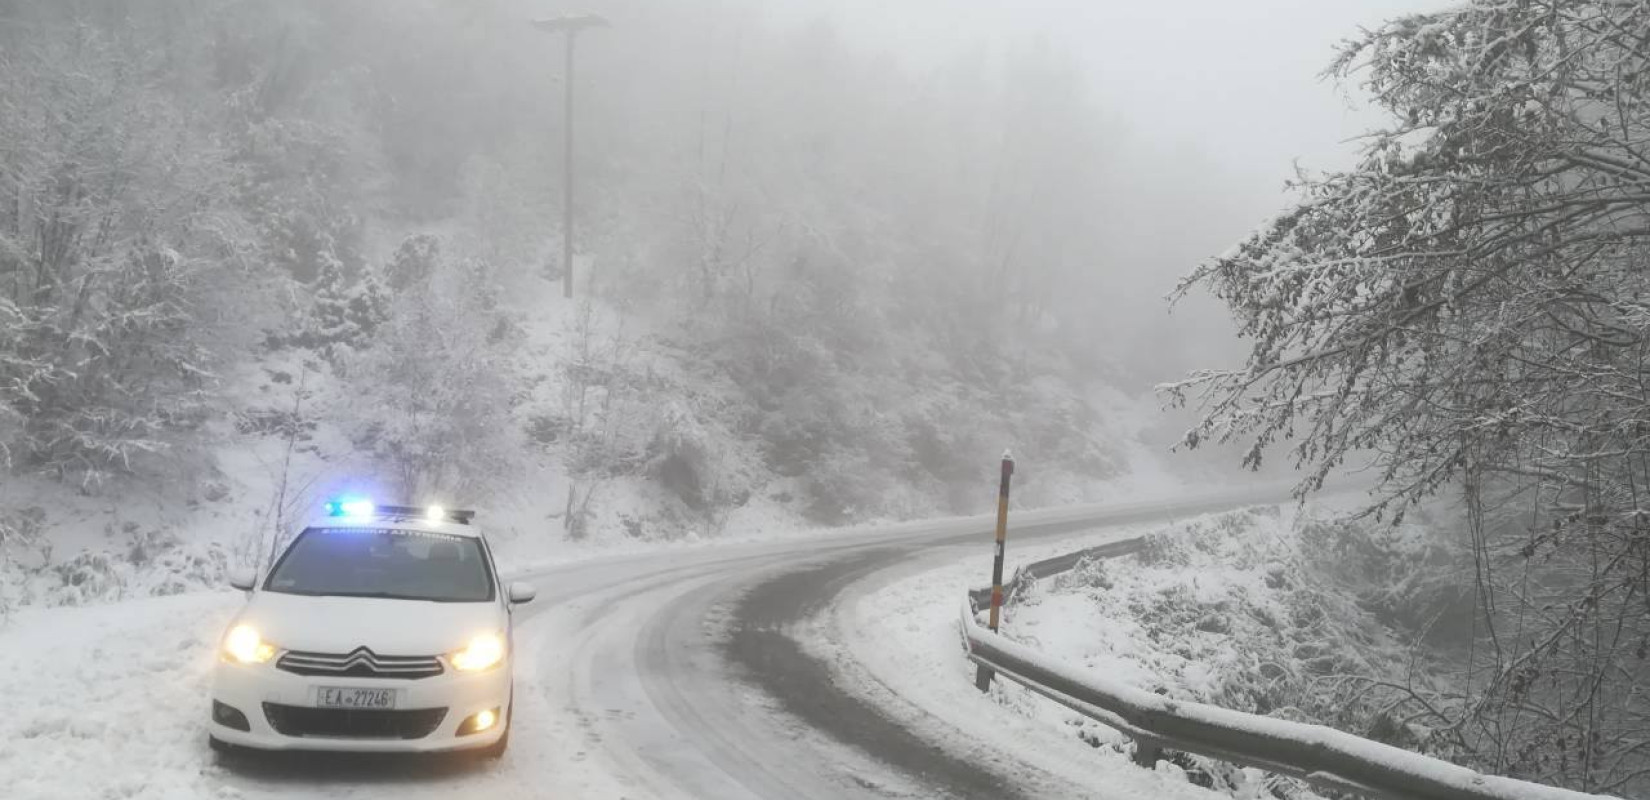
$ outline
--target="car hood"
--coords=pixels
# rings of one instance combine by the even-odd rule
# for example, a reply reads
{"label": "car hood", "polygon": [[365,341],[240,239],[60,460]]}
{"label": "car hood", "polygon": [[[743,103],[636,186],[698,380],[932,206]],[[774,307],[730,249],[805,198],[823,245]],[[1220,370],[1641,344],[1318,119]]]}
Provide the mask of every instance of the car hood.
{"label": "car hood", "polygon": [[463,647],[477,634],[503,631],[507,623],[507,613],[495,602],[453,603],[392,599],[296,595],[262,591],[256,592],[236,621],[253,625],[264,640],[283,650],[344,654],[363,646],[380,655],[425,656],[443,654]]}

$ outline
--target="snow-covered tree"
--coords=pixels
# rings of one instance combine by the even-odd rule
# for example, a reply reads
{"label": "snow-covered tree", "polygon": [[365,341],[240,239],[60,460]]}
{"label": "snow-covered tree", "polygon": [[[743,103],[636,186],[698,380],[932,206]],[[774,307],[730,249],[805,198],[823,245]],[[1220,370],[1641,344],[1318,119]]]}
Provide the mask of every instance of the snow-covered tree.
{"label": "snow-covered tree", "polygon": [[[321,350],[341,381],[382,402],[356,418],[407,482],[427,473],[432,419],[467,412],[456,395],[417,399],[414,387],[456,385],[407,358],[454,364],[499,403],[530,385],[552,385],[591,400],[543,432],[582,430],[582,437],[547,441],[579,476],[678,477],[685,503],[727,510],[775,474],[794,484],[774,492],[830,520],[924,508],[880,497],[954,490],[955,510],[974,507],[974,482],[1013,432],[1050,445],[1047,455],[1085,470],[1101,463],[1095,436],[1046,436],[1081,394],[1074,383],[1016,395],[1032,371],[1074,371],[1049,330],[1095,318],[1092,272],[1105,248],[1096,221],[1108,125],[1070,62],[1051,47],[970,50],[933,70],[864,48],[834,23],[770,14],[765,3],[668,0],[611,10],[621,36],[580,49],[578,263],[600,319],[613,309],[637,320],[636,347],[669,355],[634,359],[635,376],[613,393],[563,376],[599,377],[588,361],[532,364],[530,377],[478,368],[496,349],[469,350],[475,336],[509,335],[509,320],[485,331],[466,327],[535,292],[561,236],[561,59],[510,3],[409,0],[242,2],[235,0],[0,0],[0,443],[16,463],[49,469],[120,468],[135,455],[190,440],[189,429],[218,410],[206,376],[227,359],[256,360],[286,346]],[[498,273],[455,294],[422,290],[477,255]],[[378,249],[408,229],[442,233],[406,241],[391,259]],[[888,410],[886,396],[946,397]],[[658,366],[682,367],[691,378],[651,381]],[[514,431],[488,405],[488,434]],[[804,482],[801,475],[818,456],[831,466]]]}
{"label": "snow-covered tree", "polygon": [[506,482],[511,464],[521,451],[520,431],[512,416],[515,394],[513,366],[508,357],[512,327],[496,308],[488,284],[489,277],[475,265],[436,258],[424,278],[407,284],[389,301],[388,314],[368,347],[344,361],[348,401],[341,414],[362,452],[371,454],[394,483],[391,493],[412,501],[475,502]]}
{"label": "snow-covered tree", "polygon": [[160,451],[201,421],[211,354],[212,288],[246,251],[246,227],[230,203],[236,171],[212,134],[213,116],[180,102],[177,91],[188,91],[187,81],[158,78],[203,54],[171,38],[179,33],[157,25],[142,25],[121,38],[100,27],[54,18],[53,8],[33,8],[41,15],[34,36],[7,35],[0,45],[0,316],[0,439],[17,465],[94,481],[108,471],[129,469],[135,457]]}
{"label": "snow-covered tree", "polygon": [[1229,252],[1198,267],[1181,290],[1207,289],[1231,305],[1252,348],[1243,367],[1200,372],[1169,390],[1182,401],[1202,399],[1208,416],[1186,438],[1244,442],[1250,466],[1286,439],[1309,472],[1308,491],[1338,466],[1372,459],[1382,480],[1384,508],[1395,512],[1431,494],[1465,487],[1479,605],[1467,679],[1470,696],[1416,710],[1444,746],[1484,766],[1593,790],[1642,791],[1650,746],[1650,614],[1650,504],[1650,213],[1650,4],[1609,0],[1476,0],[1445,11],[1397,19],[1346,45],[1334,68],[1342,77],[1359,76],[1396,122],[1372,136],[1357,168],[1302,180],[1300,201]]}
{"label": "snow-covered tree", "polygon": [[375,272],[366,271],[352,282],[343,263],[329,254],[323,253],[318,276],[312,288],[313,303],[302,330],[291,339],[291,343],[316,349],[336,359],[346,350],[365,346],[388,315],[389,298]]}

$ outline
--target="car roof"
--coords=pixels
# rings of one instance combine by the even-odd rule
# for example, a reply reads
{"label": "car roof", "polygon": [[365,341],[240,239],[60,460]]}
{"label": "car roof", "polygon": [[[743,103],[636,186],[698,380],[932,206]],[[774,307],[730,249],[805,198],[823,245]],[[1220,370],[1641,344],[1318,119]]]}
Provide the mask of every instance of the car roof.
{"label": "car roof", "polygon": [[383,529],[438,533],[468,538],[485,538],[480,528],[470,524],[460,524],[449,521],[430,521],[423,518],[373,515],[345,517],[325,516],[314,518],[304,527],[309,528],[353,528],[378,530]]}

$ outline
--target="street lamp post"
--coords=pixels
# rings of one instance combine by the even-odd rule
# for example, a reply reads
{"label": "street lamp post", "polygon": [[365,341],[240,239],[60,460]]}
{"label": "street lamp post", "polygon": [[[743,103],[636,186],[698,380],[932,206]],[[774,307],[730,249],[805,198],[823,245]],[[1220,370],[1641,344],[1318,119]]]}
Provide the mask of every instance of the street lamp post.
{"label": "street lamp post", "polygon": [[575,123],[574,108],[575,51],[578,34],[588,29],[610,26],[605,18],[592,14],[580,14],[533,21],[535,27],[548,32],[565,34],[565,79],[564,188],[563,275],[564,298],[572,298],[574,219],[574,168],[573,164]]}

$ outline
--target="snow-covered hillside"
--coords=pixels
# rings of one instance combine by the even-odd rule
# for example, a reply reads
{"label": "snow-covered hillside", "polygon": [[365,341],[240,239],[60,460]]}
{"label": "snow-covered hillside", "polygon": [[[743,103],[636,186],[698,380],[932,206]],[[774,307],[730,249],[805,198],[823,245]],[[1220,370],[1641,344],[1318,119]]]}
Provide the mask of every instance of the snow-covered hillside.
{"label": "snow-covered hillside", "polygon": [[[148,13],[116,3],[21,3],[0,25],[0,108],[0,169],[0,608],[176,591],[212,582],[225,564],[255,563],[325,496],[338,491],[478,508],[498,539],[539,557],[559,548],[979,511],[990,503],[994,459],[1007,446],[1024,457],[1020,501],[1030,506],[1082,501],[1167,477],[1140,439],[1155,428],[1140,356],[1109,336],[1099,306],[1138,306],[1096,275],[1109,252],[1104,137],[1110,119],[1058,63],[1028,50],[943,90],[855,45],[791,21],[752,17],[737,69],[718,61],[729,45],[720,27],[683,38],[707,18],[693,2],[656,3],[626,11],[626,48],[591,57],[588,128],[571,166],[587,182],[570,208],[559,105],[547,101],[543,37],[504,4],[299,1],[269,5],[168,0]],[[1007,122],[975,114],[984,93],[1018,110]]]}
{"label": "snow-covered hillside", "polygon": [[[562,302],[551,282],[526,278],[489,312],[511,329],[508,348],[488,360],[509,399],[478,419],[463,399],[473,383],[425,390],[435,400],[399,409],[384,394],[414,391],[405,377],[372,375],[390,389],[363,387],[361,371],[374,368],[374,349],[277,347],[224,370],[217,381],[219,414],[164,462],[90,484],[21,471],[0,484],[0,608],[83,603],[220,586],[226,567],[258,563],[327,499],[347,492],[394,498],[412,484],[422,499],[481,507],[481,520],[509,558],[529,561],[638,542],[744,536],[842,523],[980,511],[993,500],[988,477],[998,451],[994,441],[1036,434],[1049,422],[934,389],[928,397],[899,396],[905,411],[842,424],[836,448],[904,446],[949,426],[962,429],[932,456],[949,464],[971,447],[979,463],[952,473],[933,473],[914,463],[844,465],[836,456],[801,457],[799,472],[774,460],[772,435],[745,425],[758,408],[715,361],[598,302]],[[1105,409],[1082,439],[1111,453],[1103,463],[1072,460],[1028,442],[1017,502],[1028,507],[1083,501],[1177,482],[1135,435],[1150,407],[1097,384],[1085,395],[1045,377],[1032,407],[1049,409],[1049,397],[1077,408]],[[463,483],[401,481],[408,447],[440,447],[431,430],[467,439],[453,452],[421,456],[468,469]],[[842,375],[840,390],[871,398],[884,384]],[[790,420],[803,425],[806,411],[789,409]],[[825,500],[852,505],[823,509]]]}

